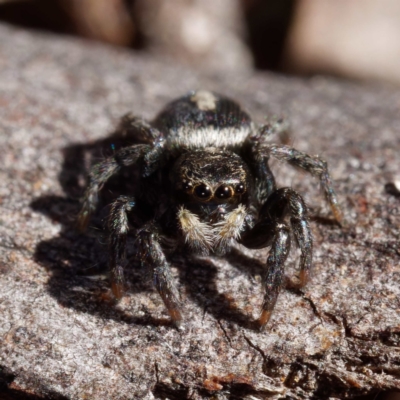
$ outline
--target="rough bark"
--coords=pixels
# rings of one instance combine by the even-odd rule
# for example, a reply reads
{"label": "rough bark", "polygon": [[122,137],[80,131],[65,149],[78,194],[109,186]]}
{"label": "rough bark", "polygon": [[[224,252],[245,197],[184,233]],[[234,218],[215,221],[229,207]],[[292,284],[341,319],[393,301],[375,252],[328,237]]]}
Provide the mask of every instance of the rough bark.
{"label": "rough bark", "polygon": [[[321,77],[306,80],[270,74],[201,76],[185,68],[126,51],[77,40],[45,36],[2,26],[0,32],[0,137],[1,144],[0,173],[0,388],[35,398],[155,399],[255,398],[290,399],[346,398],[400,388],[400,249],[400,199],[393,190],[385,191],[385,184],[400,179],[400,92],[388,87],[339,81]],[[172,270],[183,297],[187,330],[181,334],[172,327],[160,298],[131,258],[127,269],[130,290],[118,306],[109,301],[107,281],[103,279],[106,248],[100,230],[94,229],[79,235],[74,226],[90,160],[109,154],[120,138],[113,132],[121,116],[130,111],[151,119],[166,102],[194,88],[212,89],[236,98],[260,123],[267,114],[285,114],[292,123],[292,144],[306,152],[322,155],[329,163],[345,218],[344,227],[334,225],[317,181],[280,163],[272,164],[280,186],[291,185],[306,197],[311,209],[315,249],[312,281],[304,290],[283,289],[266,332],[255,331],[252,320],[258,316],[262,295],[260,279],[268,250],[250,252],[239,248],[226,258],[205,259],[197,265],[178,259]],[[295,277],[297,254],[294,250],[286,274]],[[104,197],[114,196],[110,189]]]}

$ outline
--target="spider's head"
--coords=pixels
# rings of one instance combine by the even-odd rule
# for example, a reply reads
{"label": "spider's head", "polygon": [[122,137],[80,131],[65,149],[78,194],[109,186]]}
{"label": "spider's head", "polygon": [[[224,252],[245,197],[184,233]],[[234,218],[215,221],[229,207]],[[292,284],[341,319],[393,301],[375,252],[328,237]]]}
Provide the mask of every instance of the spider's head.
{"label": "spider's head", "polygon": [[183,203],[198,203],[206,205],[228,204],[237,204],[241,203],[243,198],[247,197],[250,186],[250,173],[248,167],[240,157],[233,153],[213,148],[184,153],[176,162],[172,170],[171,177],[177,196]]}

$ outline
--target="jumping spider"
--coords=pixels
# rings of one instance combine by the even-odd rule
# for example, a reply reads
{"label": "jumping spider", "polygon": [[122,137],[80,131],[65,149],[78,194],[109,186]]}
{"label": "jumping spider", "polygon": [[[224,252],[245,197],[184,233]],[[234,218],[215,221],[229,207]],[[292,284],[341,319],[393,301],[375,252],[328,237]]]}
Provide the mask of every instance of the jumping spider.
{"label": "jumping spider", "polygon": [[300,250],[300,285],[305,285],[309,277],[312,260],[313,242],[307,216],[307,207],[301,195],[289,187],[277,189],[274,177],[268,165],[269,158],[273,157],[300,168],[319,178],[336,220],[340,223],[341,215],[326,162],[317,156],[311,156],[284,145],[272,144],[265,139],[283,129],[283,125],[277,121],[257,127],[235,101],[208,91],[193,91],[167,105],[151,124],[127,115],[122,123],[139,144],[123,148],[91,169],[89,186],[86,191],[79,217],[80,228],[84,229],[96,208],[98,193],[109,178],[124,167],[136,165],[140,169],[137,196],[120,196],[114,201],[108,218],[111,286],[114,296],[119,300],[123,295],[126,239],[129,229],[135,229],[137,256],[143,266],[149,269],[154,283],[176,327],[181,328],[183,324],[179,296],[172,280],[166,254],[173,249],[184,246],[191,252],[206,254],[224,254],[233,242],[237,242],[253,250],[270,246],[264,277],[265,293],[261,312],[258,322],[261,328],[268,322],[283,282],[285,262],[289,254],[291,231]]}

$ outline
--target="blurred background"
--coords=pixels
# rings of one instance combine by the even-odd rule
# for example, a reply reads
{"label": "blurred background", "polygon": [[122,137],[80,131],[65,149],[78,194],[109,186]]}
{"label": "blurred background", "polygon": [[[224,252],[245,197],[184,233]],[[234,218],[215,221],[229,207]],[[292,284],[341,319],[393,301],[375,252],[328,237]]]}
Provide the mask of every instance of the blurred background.
{"label": "blurred background", "polygon": [[267,0],[0,0],[0,20],[26,27],[82,37],[119,46],[124,46],[176,60],[207,71],[266,69],[301,75],[327,74],[363,80],[376,80],[400,84],[400,0]]}

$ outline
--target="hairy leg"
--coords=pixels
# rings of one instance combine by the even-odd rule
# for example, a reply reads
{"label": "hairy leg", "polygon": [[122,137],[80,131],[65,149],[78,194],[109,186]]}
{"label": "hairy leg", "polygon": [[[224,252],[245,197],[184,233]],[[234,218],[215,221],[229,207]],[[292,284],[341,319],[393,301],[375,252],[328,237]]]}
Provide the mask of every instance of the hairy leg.
{"label": "hairy leg", "polygon": [[290,188],[280,188],[273,193],[268,199],[261,211],[261,215],[270,217],[282,221],[288,216],[290,217],[290,224],[297,244],[301,251],[300,262],[300,286],[304,286],[309,279],[312,261],[313,245],[312,236],[307,217],[307,208],[303,199],[297,192]]}
{"label": "hairy leg", "polygon": [[290,230],[288,226],[277,219],[272,217],[267,217],[255,225],[253,229],[247,232],[242,236],[241,243],[249,248],[263,248],[271,245],[266,265],[266,272],[263,280],[265,292],[261,313],[258,322],[262,330],[269,320],[276,302],[283,283],[284,273],[284,264],[288,256],[290,248]]}
{"label": "hairy leg", "polygon": [[111,284],[112,292],[117,299],[120,299],[123,295],[125,287],[124,280],[124,272],[123,270],[125,262],[126,239],[129,229],[128,218],[128,214],[136,204],[132,197],[121,196],[113,203],[108,220],[108,225],[110,232],[110,240],[109,245],[110,257],[109,264]]}
{"label": "hairy leg", "polygon": [[266,124],[262,125],[258,128],[257,135],[261,141],[265,141],[267,139],[271,138],[272,136],[276,136],[280,138],[281,143],[287,143],[290,139],[290,125],[288,120],[284,118],[280,117],[273,117],[268,119]]}
{"label": "hairy leg", "polygon": [[161,297],[175,326],[179,329],[183,328],[181,309],[181,303],[179,299],[179,295],[172,278],[169,265],[166,258],[159,241],[157,229],[153,224],[148,224],[138,232],[138,251],[140,256],[141,264],[149,270],[152,276],[153,283]]}
{"label": "hairy leg", "polygon": [[255,178],[255,190],[259,206],[265,203],[271,193],[276,190],[276,184],[275,179],[271,170],[268,163],[270,157],[264,153],[259,151],[256,151],[253,153],[251,165],[253,167]]}
{"label": "hairy leg", "polygon": [[303,169],[319,179],[321,183],[327,200],[331,208],[337,222],[340,223],[342,219],[342,215],[333,186],[331,178],[328,169],[327,162],[318,156],[310,156],[306,154],[288,146],[278,145],[264,145],[262,148],[264,152],[280,160],[285,161],[294,166]]}
{"label": "hairy leg", "polygon": [[262,248],[271,246],[266,268],[265,286],[266,292],[264,299],[262,312],[259,321],[261,328],[267,323],[270,317],[282,284],[284,265],[288,255],[290,247],[290,236],[289,228],[284,222],[286,217],[290,216],[290,224],[297,243],[301,251],[300,266],[300,285],[304,286],[309,278],[312,260],[312,251],[313,245],[311,232],[307,219],[307,210],[304,201],[300,195],[290,188],[282,188],[275,191],[268,199],[260,211],[260,215],[259,222],[255,226],[244,233],[241,238],[240,242],[248,248]]}
{"label": "hairy leg", "polygon": [[248,137],[245,146],[245,157],[251,167],[252,168],[255,180],[255,195],[259,205],[263,205],[271,193],[273,193],[276,189],[276,184],[274,176],[269,166],[270,154],[264,149],[270,144],[269,139],[273,136],[278,136],[283,144],[288,142],[289,136],[290,126],[288,121],[283,118],[272,117],[267,120],[267,123],[256,128]]}
{"label": "hairy leg", "polygon": [[81,210],[78,216],[78,226],[82,231],[85,230],[89,221],[91,214],[95,211],[98,200],[98,193],[109,178],[120,170],[124,166],[130,166],[135,164],[140,161],[144,161],[144,157],[148,156],[159,150],[153,146],[147,145],[135,145],[133,146],[121,149],[112,156],[97,164],[91,169],[90,176],[90,183],[85,193]]}
{"label": "hairy leg", "polygon": [[283,282],[284,272],[284,264],[288,256],[290,248],[290,232],[288,227],[282,224],[278,224],[275,228],[274,237],[266,264],[267,272],[264,279],[265,292],[261,314],[258,321],[261,329],[263,329],[269,320],[276,303]]}
{"label": "hairy leg", "polygon": [[130,113],[124,115],[121,119],[118,129],[123,135],[123,136],[131,138],[136,143],[154,144],[162,135],[162,133],[141,117],[136,116]]}

